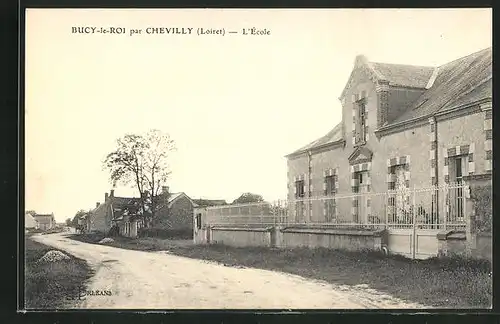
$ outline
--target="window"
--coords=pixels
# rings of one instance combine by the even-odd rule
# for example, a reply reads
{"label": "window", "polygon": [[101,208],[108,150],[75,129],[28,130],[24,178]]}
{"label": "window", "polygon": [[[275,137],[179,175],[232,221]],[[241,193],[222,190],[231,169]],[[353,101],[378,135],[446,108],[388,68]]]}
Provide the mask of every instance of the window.
{"label": "window", "polygon": [[334,195],[336,187],[335,189],[336,176],[334,175],[330,176],[326,176],[325,179],[326,187],[325,191],[325,195],[329,196],[330,195]]}
{"label": "window", "polygon": [[[297,199],[301,199],[305,197],[305,184],[304,180],[300,180],[295,182],[295,189],[296,187],[295,198]],[[305,205],[303,201],[299,201],[295,204],[296,214],[296,221],[304,221],[305,209]]]}
{"label": "window", "polygon": [[364,98],[356,102],[357,106],[357,110],[356,131],[356,143],[360,143],[358,142],[364,143],[366,140],[366,103]]}
{"label": "window", "polygon": [[366,140],[366,122],[365,105],[364,101],[361,101],[359,104],[359,112],[360,119],[359,117],[360,131],[360,137],[361,141],[365,142]]}
{"label": "window", "polygon": [[334,175],[330,175],[332,176],[326,176],[325,179],[325,195],[328,196],[333,197],[324,201],[325,214],[326,222],[330,222],[334,221],[336,213],[336,204],[334,196],[336,191],[335,185],[336,181],[336,176]]}
{"label": "window", "polygon": [[296,187],[296,198],[303,198],[305,195],[305,185],[304,180],[299,180],[301,181],[296,181],[295,185]]}
{"label": "window", "polygon": [[201,223],[201,213],[197,214],[196,217],[197,229],[201,229],[202,225],[201,227],[202,224]]}
{"label": "window", "polygon": [[459,157],[455,159],[455,181],[458,183],[462,183],[463,181],[463,177],[465,173],[464,166],[465,168],[466,163],[464,163],[465,161],[464,162],[465,157]]}
{"label": "window", "polygon": [[452,167],[454,168],[453,173],[453,180],[458,186],[451,192],[454,202],[451,207],[449,217],[450,217],[449,221],[463,221],[464,213],[464,194],[463,189],[461,186],[463,183],[463,178],[467,173],[467,156],[458,156],[453,159],[453,163]]}

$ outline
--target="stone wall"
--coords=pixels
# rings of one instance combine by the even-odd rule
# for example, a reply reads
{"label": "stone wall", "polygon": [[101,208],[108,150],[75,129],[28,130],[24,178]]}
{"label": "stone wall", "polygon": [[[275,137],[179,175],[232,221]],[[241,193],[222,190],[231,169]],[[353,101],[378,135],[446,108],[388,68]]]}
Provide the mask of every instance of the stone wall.
{"label": "stone wall", "polygon": [[283,248],[303,247],[312,248],[322,247],[333,249],[340,249],[352,251],[361,251],[370,250],[377,251],[381,250],[383,246],[387,246],[387,240],[388,238],[386,230],[347,230],[326,228],[284,227],[276,226],[265,228],[211,227],[204,224],[201,229],[196,228],[194,234],[194,244],[224,244],[229,246],[242,247],[253,247],[258,246],[262,247]]}

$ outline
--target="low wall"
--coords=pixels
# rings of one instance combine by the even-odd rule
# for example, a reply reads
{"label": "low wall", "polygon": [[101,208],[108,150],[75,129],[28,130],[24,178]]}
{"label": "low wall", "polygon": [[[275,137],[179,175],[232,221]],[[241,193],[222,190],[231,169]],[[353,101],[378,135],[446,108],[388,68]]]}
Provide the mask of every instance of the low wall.
{"label": "low wall", "polygon": [[451,230],[447,231],[443,231],[437,234],[438,244],[438,256],[466,256],[467,252],[467,244],[466,236],[465,232],[457,232]]}
{"label": "low wall", "polygon": [[212,227],[211,232],[210,243],[224,244],[230,246],[243,247],[254,246],[268,247],[272,246],[271,239],[271,234],[272,228],[248,228],[226,227]]}
{"label": "low wall", "polygon": [[302,228],[286,228],[282,230],[282,239],[279,247],[287,248],[300,247],[306,247],[311,248],[322,247],[332,249],[341,249],[350,251],[373,250],[381,250],[383,245],[387,244],[387,238],[385,230],[357,230],[335,229],[326,229],[316,228],[312,229]]}
{"label": "low wall", "polygon": [[387,245],[387,235],[385,230],[352,230],[325,228],[296,228],[292,227],[284,228],[277,227],[259,228],[227,227],[207,227],[198,230],[195,234],[194,240],[196,244],[212,244],[216,243],[239,247],[253,246],[282,248],[303,247],[313,248],[320,247],[335,249],[341,249],[353,251],[368,250],[381,250],[382,246]]}

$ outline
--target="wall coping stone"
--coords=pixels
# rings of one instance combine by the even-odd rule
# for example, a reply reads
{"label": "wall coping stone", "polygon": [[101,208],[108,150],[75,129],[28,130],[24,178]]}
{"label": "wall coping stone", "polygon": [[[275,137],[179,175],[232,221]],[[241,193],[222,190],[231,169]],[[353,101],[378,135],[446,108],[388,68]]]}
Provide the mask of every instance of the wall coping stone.
{"label": "wall coping stone", "polygon": [[353,230],[345,229],[313,228],[300,228],[288,227],[280,230],[284,233],[293,233],[316,234],[342,235],[361,236],[368,236],[381,237],[385,231],[385,229],[381,230]]}
{"label": "wall coping stone", "polygon": [[272,230],[274,228],[272,227],[268,227],[264,228],[260,227],[256,228],[246,227],[227,227],[215,226],[217,227],[212,227],[212,230],[225,231],[238,231],[257,232],[268,232]]}
{"label": "wall coping stone", "polygon": [[485,174],[480,174],[468,175],[463,177],[464,180],[492,180],[492,173],[483,173]]}
{"label": "wall coping stone", "polygon": [[457,240],[465,240],[466,238],[466,233],[462,231],[450,230],[445,230],[447,231],[442,231],[436,234],[437,239],[440,240],[450,240],[448,239]]}
{"label": "wall coping stone", "polygon": [[466,234],[463,232],[459,233],[454,233],[450,234],[447,238],[447,240],[466,240]]}

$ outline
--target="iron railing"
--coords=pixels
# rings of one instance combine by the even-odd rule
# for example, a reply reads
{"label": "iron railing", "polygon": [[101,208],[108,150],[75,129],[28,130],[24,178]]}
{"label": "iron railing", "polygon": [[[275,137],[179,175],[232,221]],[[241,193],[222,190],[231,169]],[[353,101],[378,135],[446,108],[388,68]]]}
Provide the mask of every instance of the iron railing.
{"label": "iron railing", "polygon": [[357,193],[345,195],[334,195],[290,200],[222,206],[208,207],[206,213],[206,224],[214,226],[263,227],[279,225],[284,226],[298,226],[302,225],[335,227],[374,228],[384,227],[391,228],[410,229],[414,227],[422,229],[465,229],[466,223],[466,185],[459,183],[454,183],[438,187],[418,188],[407,188],[400,190],[391,190],[380,193]]}

